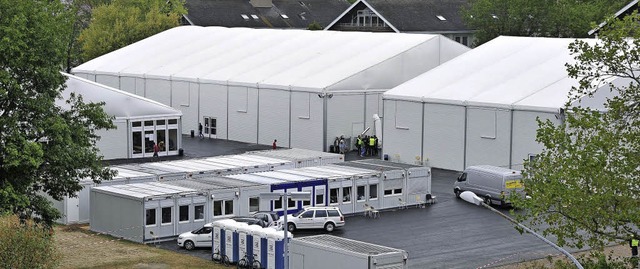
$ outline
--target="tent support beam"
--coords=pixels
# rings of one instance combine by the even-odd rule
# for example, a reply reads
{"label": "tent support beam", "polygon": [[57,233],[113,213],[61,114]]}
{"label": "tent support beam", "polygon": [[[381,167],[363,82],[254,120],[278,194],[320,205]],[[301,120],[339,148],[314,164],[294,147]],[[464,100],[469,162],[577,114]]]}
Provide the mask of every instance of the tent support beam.
{"label": "tent support beam", "polygon": [[510,132],[509,151],[509,169],[513,169],[513,137],[514,115],[514,111],[512,108],[510,111]]}
{"label": "tent support beam", "polygon": [[421,143],[420,152],[421,163],[424,167],[425,164],[424,153],[425,140],[424,142],[425,126],[425,109],[426,103],[423,102],[422,105],[422,115],[421,126],[422,124],[421,133]]}
{"label": "tent support beam", "polygon": [[468,118],[468,108],[466,104],[465,103],[464,110],[464,134],[463,157],[463,165],[462,169],[463,171],[466,167],[467,159],[467,136],[468,130],[467,132],[468,126],[468,122],[467,124]]}
{"label": "tent support beam", "polygon": [[323,90],[322,96],[323,100],[323,137],[322,142],[323,140],[322,152],[327,152],[327,126],[328,126],[327,113],[328,104],[327,99],[327,95],[325,91]]}

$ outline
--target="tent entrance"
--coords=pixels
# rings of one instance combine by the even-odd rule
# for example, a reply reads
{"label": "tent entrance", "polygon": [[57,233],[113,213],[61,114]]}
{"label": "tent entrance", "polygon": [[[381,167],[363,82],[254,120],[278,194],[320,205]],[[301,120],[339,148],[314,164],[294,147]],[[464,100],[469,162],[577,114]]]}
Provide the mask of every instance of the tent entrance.
{"label": "tent entrance", "polygon": [[203,127],[204,136],[208,138],[217,138],[217,119],[214,117],[204,116],[204,129]]}

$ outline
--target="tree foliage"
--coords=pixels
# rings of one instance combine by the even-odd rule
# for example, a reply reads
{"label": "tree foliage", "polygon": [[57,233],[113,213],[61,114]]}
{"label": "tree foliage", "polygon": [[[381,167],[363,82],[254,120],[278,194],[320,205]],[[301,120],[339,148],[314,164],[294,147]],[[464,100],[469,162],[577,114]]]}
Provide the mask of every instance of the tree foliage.
{"label": "tree foliage", "polygon": [[523,36],[564,37],[586,37],[591,28],[591,23],[603,21],[608,16],[614,13],[629,1],[626,0],[503,0],[470,0],[468,6],[461,11],[465,23],[471,28],[476,30],[475,37],[475,45],[480,45],[500,35]]}
{"label": "tree foliage", "polygon": [[316,21],[313,21],[313,22],[309,24],[307,30],[322,30],[324,28],[321,24]]}
{"label": "tree foliage", "polygon": [[83,60],[87,61],[99,56],[118,49],[163,31],[179,25],[181,16],[186,13],[183,0],[113,0],[111,3],[97,6],[93,11],[90,25],[80,33],[79,40],[82,45],[83,56]]}
{"label": "tree foliage", "polygon": [[73,96],[66,102],[68,107],[63,109],[55,103],[63,88],[65,78],[60,72],[65,60],[65,53],[71,22],[69,14],[60,1],[37,0],[21,1],[0,0],[0,67],[0,212],[10,212],[18,214],[24,218],[34,218],[50,224],[61,215],[44,196],[47,195],[59,200],[68,195],[72,196],[81,189],[78,179],[91,178],[96,180],[109,179],[113,173],[102,166],[102,158],[94,145],[98,137],[94,132],[99,129],[113,127],[110,117],[104,113],[100,104],[84,104],[80,96]]}
{"label": "tree foliage", "polygon": [[50,228],[37,224],[32,221],[21,221],[16,215],[0,215],[0,268],[56,268],[60,259],[60,255],[55,246],[55,244],[51,237],[51,232]]}
{"label": "tree foliage", "polygon": [[66,61],[63,68],[69,73],[73,67],[80,65],[82,62],[82,50],[81,45],[78,40],[80,33],[89,26],[90,21],[93,8],[110,2],[110,0],[68,0],[63,2],[67,4],[67,8],[71,14],[73,23],[71,30],[68,34],[66,56]]}
{"label": "tree foliage", "polygon": [[[610,20],[600,34],[601,39],[593,41],[576,40],[569,48],[576,60],[574,64],[566,64],[570,77],[579,80],[579,85],[570,91],[570,100],[566,106],[565,121],[559,125],[540,121],[536,139],[546,147],[534,161],[525,163],[526,188],[532,199],[516,201],[516,205],[525,208],[521,220],[529,219],[534,224],[546,223],[549,227],[544,230],[544,234],[553,234],[558,238],[559,244],[580,247],[587,245],[594,248],[599,248],[608,243],[623,240],[628,240],[633,236],[640,238],[640,153],[640,44],[640,18],[636,13],[621,20]],[[598,87],[603,87],[597,95],[609,94],[603,108],[599,110],[580,106],[579,100],[583,97],[593,96]]]}

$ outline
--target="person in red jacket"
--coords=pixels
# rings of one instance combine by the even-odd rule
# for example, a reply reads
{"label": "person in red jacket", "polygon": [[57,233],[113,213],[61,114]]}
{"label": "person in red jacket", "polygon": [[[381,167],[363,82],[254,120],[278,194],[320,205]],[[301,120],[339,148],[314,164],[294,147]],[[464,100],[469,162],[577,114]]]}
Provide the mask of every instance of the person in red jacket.
{"label": "person in red jacket", "polygon": [[274,140],[272,145],[272,149],[274,149],[274,151],[277,147],[276,142],[277,144],[277,140]]}

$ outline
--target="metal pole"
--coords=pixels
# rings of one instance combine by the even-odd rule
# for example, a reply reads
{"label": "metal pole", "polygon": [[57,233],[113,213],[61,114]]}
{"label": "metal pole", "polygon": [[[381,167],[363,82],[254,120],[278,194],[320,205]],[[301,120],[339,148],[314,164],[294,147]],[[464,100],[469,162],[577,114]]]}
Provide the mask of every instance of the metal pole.
{"label": "metal pole", "polygon": [[574,256],[569,253],[569,252],[543,237],[527,227],[518,222],[510,217],[495,209],[482,201],[481,205],[486,208],[496,213],[530,233],[539,239],[550,245],[562,253],[570,259],[574,264],[576,268],[583,269],[582,265],[577,260]]}
{"label": "metal pole", "polygon": [[288,260],[289,256],[288,251],[288,224],[287,220],[288,210],[288,195],[286,192],[286,188],[283,196],[284,210],[284,223],[283,227],[284,233],[284,269],[288,269],[289,267]]}

